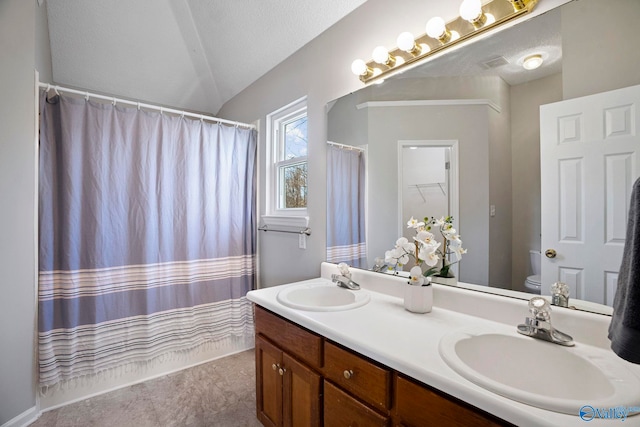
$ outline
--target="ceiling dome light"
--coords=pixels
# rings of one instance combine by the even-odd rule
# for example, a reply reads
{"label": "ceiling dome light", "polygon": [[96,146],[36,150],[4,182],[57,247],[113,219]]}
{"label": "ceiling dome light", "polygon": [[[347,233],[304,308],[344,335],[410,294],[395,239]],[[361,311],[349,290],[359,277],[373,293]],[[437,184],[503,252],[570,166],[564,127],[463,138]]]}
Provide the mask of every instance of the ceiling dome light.
{"label": "ceiling dome light", "polygon": [[523,63],[523,67],[528,70],[532,70],[537,68],[541,66],[543,62],[543,60],[542,55],[538,54],[534,54],[528,56],[524,58]]}

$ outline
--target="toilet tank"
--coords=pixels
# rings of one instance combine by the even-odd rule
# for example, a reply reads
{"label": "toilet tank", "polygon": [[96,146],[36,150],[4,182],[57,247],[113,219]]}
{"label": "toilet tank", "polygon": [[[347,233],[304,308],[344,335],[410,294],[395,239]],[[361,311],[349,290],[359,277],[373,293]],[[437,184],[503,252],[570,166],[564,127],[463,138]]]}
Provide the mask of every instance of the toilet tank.
{"label": "toilet tank", "polygon": [[539,251],[534,250],[530,250],[530,262],[532,270],[533,275],[540,275],[541,273],[541,252]]}

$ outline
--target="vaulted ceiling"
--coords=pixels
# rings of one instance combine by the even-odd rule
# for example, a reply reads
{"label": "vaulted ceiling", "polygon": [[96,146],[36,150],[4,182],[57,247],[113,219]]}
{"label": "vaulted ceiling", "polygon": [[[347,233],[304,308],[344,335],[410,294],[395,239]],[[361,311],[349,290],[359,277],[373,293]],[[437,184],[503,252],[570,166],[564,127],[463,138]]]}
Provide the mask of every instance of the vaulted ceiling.
{"label": "vaulted ceiling", "polygon": [[54,83],[185,109],[215,114],[224,103],[357,7],[367,0],[46,0]]}

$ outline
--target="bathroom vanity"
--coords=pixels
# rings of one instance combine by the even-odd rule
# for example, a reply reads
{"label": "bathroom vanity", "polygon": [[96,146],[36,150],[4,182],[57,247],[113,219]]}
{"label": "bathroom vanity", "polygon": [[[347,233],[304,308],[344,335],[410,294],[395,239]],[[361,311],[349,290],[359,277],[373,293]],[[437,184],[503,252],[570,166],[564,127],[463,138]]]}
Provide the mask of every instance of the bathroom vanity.
{"label": "bathroom vanity", "polygon": [[[516,326],[528,315],[527,301],[514,299],[505,304],[504,298],[458,288],[434,285],[434,308],[430,314],[412,314],[403,308],[402,291],[406,279],[363,271],[354,270],[351,277],[363,287],[361,291],[338,290],[342,292],[368,293],[367,302],[348,309],[333,307],[331,294],[308,301],[309,307],[303,307],[305,301],[299,298],[295,301],[284,300],[282,295],[291,295],[291,289],[310,289],[318,285],[318,279],[249,292],[248,298],[255,303],[257,417],[266,426],[294,425],[317,426],[361,425],[382,426],[467,425],[482,426],[509,425],[534,426],[583,425],[586,420],[579,416],[579,406],[572,415],[523,403],[517,389],[511,397],[503,390],[491,390],[460,375],[444,358],[443,344],[462,331],[480,330],[528,343],[534,338],[517,337]],[[610,357],[606,332],[610,317],[558,308],[553,311],[552,324],[575,337],[576,345],[571,357],[583,354],[598,360]],[[546,368],[558,360],[523,361],[528,366],[519,366],[515,354],[499,349],[492,364],[505,371],[513,369],[533,378],[544,375]],[[610,359],[607,366],[622,370],[623,374],[636,380],[619,392],[627,395],[640,389],[640,368],[621,360]],[[338,271],[334,264],[323,263],[321,276],[328,279]],[[587,393],[573,400],[573,405],[593,405]],[[640,406],[640,394],[619,402],[627,406]],[[625,419],[625,425],[640,425],[640,415]],[[572,402],[553,388],[548,394],[558,394],[557,401]],[[591,419],[591,425],[606,425],[611,419]],[[479,360],[492,351],[478,351]],[[604,399],[600,402],[612,405],[618,401]],[[544,405],[549,396],[542,396],[540,402]],[[579,383],[574,393],[583,393]],[[548,342],[540,345],[559,347]],[[554,354],[555,348],[543,347]],[[600,398],[597,388],[592,395]]]}

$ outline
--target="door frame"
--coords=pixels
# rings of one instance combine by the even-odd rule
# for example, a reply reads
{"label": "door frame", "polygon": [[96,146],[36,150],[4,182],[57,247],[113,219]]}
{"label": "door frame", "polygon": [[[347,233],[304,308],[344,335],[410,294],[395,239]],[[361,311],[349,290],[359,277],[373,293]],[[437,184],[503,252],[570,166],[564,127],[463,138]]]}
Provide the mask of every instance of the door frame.
{"label": "door frame", "polygon": [[[442,148],[450,148],[449,171],[449,194],[448,194],[450,210],[450,215],[457,221],[456,226],[459,234],[463,235],[459,228],[460,224],[459,211],[460,207],[459,202],[459,140],[398,140],[398,150],[397,154],[398,164],[398,190],[397,217],[399,218],[398,227],[398,236],[402,236],[405,225],[406,218],[402,217],[402,195],[404,187],[402,169],[403,171],[403,149],[413,146],[419,147]],[[458,277],[458,264],[453,265],[454,274]]]}

